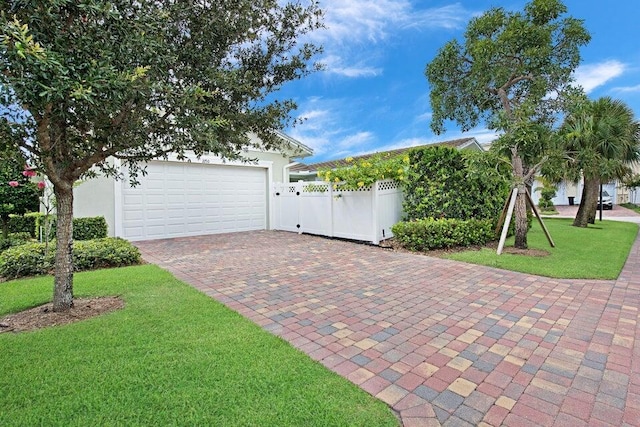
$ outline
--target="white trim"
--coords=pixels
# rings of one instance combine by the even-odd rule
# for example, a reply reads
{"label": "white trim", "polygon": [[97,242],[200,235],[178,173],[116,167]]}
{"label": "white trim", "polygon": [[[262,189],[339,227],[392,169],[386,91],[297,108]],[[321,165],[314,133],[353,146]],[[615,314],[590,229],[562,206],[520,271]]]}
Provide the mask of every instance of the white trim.
{"label": "white trim", "polygon": [[[114,191],[114,237],[124,237],[123,224],[123,196],[122,192],[124,179],[120,180],[116,179],[113,179]],[[122,172],[122,162],[118,159],[114,159],[114,165],[116,169],[120,172]]]}
{"label": "white trim", "polygon": [[290,182],[290,168],[300,163],[298,162],[293,162],[283,166],[283,171],[282,182],[286,183]]}
{"label": "white trim", "polygon": [[263,162],[266,163],[270,163],[266,166],[267,172],[267,185],[265,189],[265,194],[267,205],[266,220],[266,230],[273,230],[274,228],[273,224],[274,218],[274,204],[273,195],[271,190],[273,187],[273,162]]}

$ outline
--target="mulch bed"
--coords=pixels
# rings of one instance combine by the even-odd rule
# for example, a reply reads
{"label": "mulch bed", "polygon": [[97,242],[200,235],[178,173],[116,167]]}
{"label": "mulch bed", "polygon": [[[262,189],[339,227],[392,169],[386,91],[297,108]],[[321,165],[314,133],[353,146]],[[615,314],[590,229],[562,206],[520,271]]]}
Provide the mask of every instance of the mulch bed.
{"label": "mulch bed", "polygon": [[47,327],[69,324],[97,316],[120,309],[124,307],[124,302],[119,296],[110,296],[105,297],[82,299],[74,299],[74,305],[68,312],[53,312],[53,303],[48,303],[40,306],[25,310],[21,312],[8,315],[0,319],[0,333],[9,332],[22,332],[31,331]]}
{"label": "mulch bed", "polygon": [[[394,251],[425,255],[434,257],[443,258],[450,254],[464,251],[475,250],[480,250],[483,248],[488,248],[493,250],[497,250],[498,242],[491,242],[484,246],[455,247],[446,249],[442,249],[419,252],[411,251],[403,248],[395,239],[391,238],[380,242],[380,247],[393,250]],[[521,255],[537,257],[544,257],[550,255],[549,251],[537,249],[518,249],[514,247],[504,247],[502,252],[517,255]]]}

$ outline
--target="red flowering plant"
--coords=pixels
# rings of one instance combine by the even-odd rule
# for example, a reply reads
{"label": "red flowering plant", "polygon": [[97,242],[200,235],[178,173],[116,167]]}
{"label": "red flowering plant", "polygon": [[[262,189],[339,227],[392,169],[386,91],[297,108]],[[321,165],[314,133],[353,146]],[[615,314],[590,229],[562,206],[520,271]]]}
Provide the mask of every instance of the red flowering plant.
{"label": "red flowering plant", "polygon": [[28,212],[37,212],[39,209],[39,200],[41,184],[36,184],[30,180],[37,175],[34,169],[24,167],[24,159],[21,152],[7,152],[5,153],[0,153],[0,223],[2,230],[2,238],[7,239],[9,231],[9,223],[10,215],[21,215]]}

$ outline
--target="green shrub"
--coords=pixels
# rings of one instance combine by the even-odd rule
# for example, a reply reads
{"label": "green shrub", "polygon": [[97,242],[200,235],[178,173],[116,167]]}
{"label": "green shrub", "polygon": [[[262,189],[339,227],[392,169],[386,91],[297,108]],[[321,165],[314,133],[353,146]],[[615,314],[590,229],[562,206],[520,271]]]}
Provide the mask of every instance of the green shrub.
{"label": "green shrub", "polygon": [[[73,239],[77,241],[81,241],[94,239],[98,239],[107,237],[107,224],[105,218],[101,216],[96,217],[89,217],[73,218]],[[51,234],[52,238],[55,238],[57,223],[58,222],[54,219],[51,226]]]}
{"label": "green shrub", "polygon": [[18,246],[26,243],[33,239],[32,238],[31,234],[26,232],[19,232],[17,233],[10,233],[6,239],[5,239],[0,236],[0,252],[1,252],[11,247]]}
{"label": "green shrub", "polygon": [[22,277],[46,274],[51,270],[53,265],[54,251],[51,251],[45,256],[45,245],[41,243],[28,243],[23,245],[13,247],[8,249],[0,254],[0,276],[10,279]]}
{"label": "green shrub", "polygon": [[36,216],[41,214],[35,213],[20,215],[11,215],[8,222],[9,228],[9,233],[28,233],[32,237],[36,238]]}
{"label": "green shrub", "polygon": [[556,189],[553,187],[548,187],[540,187],[535,190],[540,190],[540,197],[538,203],[539,208],[544,211],[553,211],[555,208],[552,200],[556,195]]}
{"label": "green shrub", "polygon": [[454,218],[462,220],[491,218],[497,222],[511,187],[508,165],[502,163],[490,152],[477,153],[469,151],[461,151],[446,147],[422,147],[409,151],[410,165],[404,185],[404,201],[403,206],[407,220],[416,220],[426,218]]}
{"label": "green shrub", "polygon": [[102,216],[94,217],[74,218],[73,225],[73,239],[79,241],[96,239],[107,238],[107,224],[105,218]]}
{"label": "green shrub", "polygon": [[492,219],[479,220],[473,219],[468,220],[427,218],[419,220],[396,223],[392,228],[395,238],[404,248],[415,251],[423,251],[461,246],[482,245],[495,238]]}
{"label": "green shrub", "polygon": [[74,270],[79,271],[99,268],[116,267],[139,264],[141,260],[141,256],[139,250],[129,242],[120,238],[102,238],[75,242],[74,247]]}
{"label": "green shrub", "polygon": [[[118,238],[104,238],[92,240],[75,242],[73,251],[74,271],[80,271],[101,268],[126,266],[140,263],[141,257],[138,249],[126,240]],[[53,270],[55,253],[53,249],[55,242],[51,242],[49,251],[45,255],[45,243],[30,243],[10,248],[0,254],[0,276],[10,279],[28,276],[47,274]]]}

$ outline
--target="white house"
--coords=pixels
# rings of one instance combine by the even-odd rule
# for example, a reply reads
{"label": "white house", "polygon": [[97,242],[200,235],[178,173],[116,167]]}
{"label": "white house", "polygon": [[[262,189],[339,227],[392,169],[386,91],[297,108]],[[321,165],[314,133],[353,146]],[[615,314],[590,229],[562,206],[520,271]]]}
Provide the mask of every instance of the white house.
{"label": "white house", "polygon": [[[147,175],[138,177],[139,185],[133,188],[128,181],[102,177],[88,180],[74,189],[74,217],[104,216],[107,222],[109,235],[121,237],[134,241],[231,232],[271,229],[273,221],[273,206],[270,195],[273,182],[282,182],[287,166],[291,164],[292,160],[312,155],[312,149],[284,134],[278,133],[284,141],[282,152],[266,151],[250,148],[244,153],[246,158],[257,159],[257,162],[225,161],[216,156],[206,155],[198,158],[194,155],[188,157],[186,161],[179,161],[175,156],[165,160],[154,160],[147,164]],[[260,145],[256,137],[252,137],[255,147]]]}

